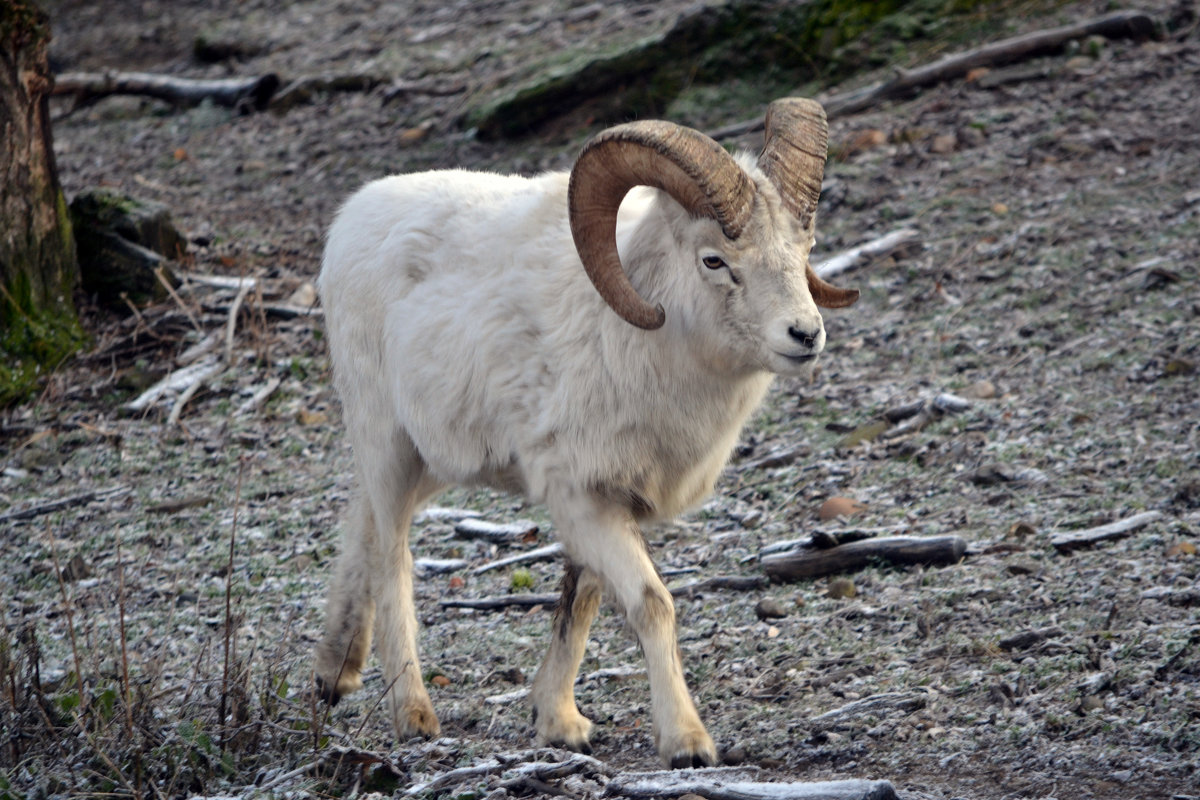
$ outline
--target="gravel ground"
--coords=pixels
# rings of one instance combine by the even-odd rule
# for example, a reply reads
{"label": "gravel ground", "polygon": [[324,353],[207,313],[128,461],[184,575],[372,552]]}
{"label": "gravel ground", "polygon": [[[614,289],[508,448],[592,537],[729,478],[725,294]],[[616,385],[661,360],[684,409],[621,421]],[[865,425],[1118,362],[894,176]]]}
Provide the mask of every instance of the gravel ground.
{"label": "gravel ground", "polygon": [[[959,81],[835,122],[817,245],[821,258],[902,227],[915,228],[921,242],[838,278],[864,293],[857,306],[825,315],[830,343],[814,382],[780,381],[747,431],[712,501],[648,537],[673,586],[718,575],[759,575],[762,548],[819,531],[960,535],[968,557],[948,567],[873,566],[851,573],[853,597],[823,578],[744,591],[701,591],[677,599],[682,649],[698,706],[728,761],[760,767],[759,780],[889,779],[904,797],[1114,798],[1200,796],[1200,560],[1200,403],[1197,391],[1200,339],[1200,37],[1192,21],[1159,42],[1096,42],[991,88]],[[315,3],[142,3],[133,15],[116,3],[52,4],[59,69],[135,68],[197,77],[273,70],[284,76],[363,70],[466,88],[462,94],[384,100],[386,89],[328,94],[284,112],[241,115],[211,105],[182,110],[120,97],[77,110],[56,103],[56,151],[67,196],[98,183],[168,204],[192,245],[187,271],[262,279],[245,304],[231,358],[169,426],[170,400],[138,415],[120,408],[212,331],[221,338],[237,290],[194,284],[136,319],[88,309],[97,349],[58,371],[39,401],[4,412],[0,506],[6,606],[3,658],[7,739],[0,766],[15,795],[251,793],[253,783],[310,796],[399,788],[501,753],[531,761],[526,688],[544,648],[548,607],[483,612],[442,607],[439,600],[555,591],[560,565],[546,561],[474,575],[473,567],[553,540],[544,511],[502,494],[453,490],[436,502],[496,521],[533,520],[539,535],[505,546],[463,539],[446,520],[418,524],[417,557],[466,560],[467,567],[422,578],[417,589],[424,661],[446,738],[430,744],[394,743],[379,706],[379,670],[368,670],[365,690],[326,714],[306,694],[340,516],[353,485],[318,319],[267,314],[316,276],[323,232],[342,197],[364,181],[390,172],[453,165],[525,171],[567,166],[588,129],[561,130],[518,142],[481,144],[455,126],[471,93],[518,78],[542,54],[668,24],[684,3],[377,4]],[[641,656],[620,615],[606,610],[596,623],[577,687],[581,710],[599,724],[594,754],[614,770],[656,769]],[[950,391],[967,405],[908,430],[875,424],[886,411]],[[1159,515],[1125,537],[1062,553],[1051,537],[1153,511]],[[88,741],[70,728],[77,666],[91,695],[110,698]],[[1107,3],[1075,3],[995,31],[1034,30],[1107,10]],[[244,47],[236,60],[202,66],[189,57],[196,33]],[[452,784],[460,796],[539,794],[494,775]],[[361,768],[300,770],[335,745],[353,750]],[[55,512],[14,520],[14,510],[90,491],[96,496]],[[866,507],[850,519],[818,520],[822,502],[848,496]],[[578,797],[603,791],[603,780],[584,770],[558,787]],[[1148,2],[1142,8],[1186,23],[1188,4]],[[273,378],[280,382],[263,403],[241,414],[240,406]],[[761,620],[755,609],[765,599],[786,615]],[[758,460],[786,447],[793,454],[766,467]],[[403,776],[388,785],[380,759]],[[30,688],[35,664],[44,695]]]}

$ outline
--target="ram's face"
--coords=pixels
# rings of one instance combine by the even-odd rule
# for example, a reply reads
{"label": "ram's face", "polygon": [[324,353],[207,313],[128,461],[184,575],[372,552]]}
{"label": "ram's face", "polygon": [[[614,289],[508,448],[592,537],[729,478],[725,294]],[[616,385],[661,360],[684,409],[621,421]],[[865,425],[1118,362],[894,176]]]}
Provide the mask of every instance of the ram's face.
{"label": "ram's face", "polygon": [[814,234],[785,209],[771,183],[760,179],[755,206],[744,232],[735,240],[727,239],[716,225],[700,223],[695,226],[694,269],[706,289],[724,331],[720,334],[731,357],[742,361],[745,366],[785,375],[808,374],[825,346],[826,334],[818,305],[845,304],[853,299],[829,297],[826,285],[813,274],[808,263]]}

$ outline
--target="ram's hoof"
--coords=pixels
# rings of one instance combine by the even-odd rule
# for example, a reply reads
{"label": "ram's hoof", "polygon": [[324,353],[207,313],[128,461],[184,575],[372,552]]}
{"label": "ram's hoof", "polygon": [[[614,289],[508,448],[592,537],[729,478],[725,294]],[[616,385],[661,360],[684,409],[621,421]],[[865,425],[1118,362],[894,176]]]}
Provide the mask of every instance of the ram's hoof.
{"label": "ram's hoof", "polygon": [[341,694],[337,691],[335,687],[329,684],[321,677],[317,676],[315,681],[320,699],[332,707],[337,705],[341,698]]}
{"label": "ram's hoof", "polygon": [[665,742],[666,746],[660,748],[660,753],[665,763],[672,769],[680,769],[713,766],[717,763],[717,755],[715,745],[707,733],[702,729],[674,737],[673,741]]}

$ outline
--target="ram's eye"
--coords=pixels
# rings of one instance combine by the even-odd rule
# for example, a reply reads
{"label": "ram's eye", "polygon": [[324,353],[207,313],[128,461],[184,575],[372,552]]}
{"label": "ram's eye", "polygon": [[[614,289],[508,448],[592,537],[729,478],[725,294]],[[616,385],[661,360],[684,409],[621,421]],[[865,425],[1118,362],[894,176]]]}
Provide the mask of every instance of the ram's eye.
{"label": "ram's eye", "polygon": [[718,256],[707,256],[702,259],[702,262],[708,269],[715,270],[723,268],[727,266],[726,262]]}

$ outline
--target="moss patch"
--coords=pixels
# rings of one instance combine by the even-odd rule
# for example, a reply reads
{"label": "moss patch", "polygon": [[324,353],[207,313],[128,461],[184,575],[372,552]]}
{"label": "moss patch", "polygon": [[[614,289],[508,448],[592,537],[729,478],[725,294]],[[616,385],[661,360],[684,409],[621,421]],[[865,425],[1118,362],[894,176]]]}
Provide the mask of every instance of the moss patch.
{"label": "moss patch", "polygon": [[[1057,5],[1053,0],[1001,0],[993,4],[956,0],[816,0],[806,3],[754,0],[735,0],[705,5],[678,18],[674,25],[662,33],[626,42],[557,53],[530,67],[527,78],[481,98],[463,121],[485,139],[518,136],[534,131],[539,125],[584,106],[587,118],[607,123],[663,114],[674,100],[710,88],[740,84],[746,96],[722,100],[759,109],[766,101],[808,85],[825,85],[858,72],[897,62],[914,42],[961,40],[988,23],[1001,8]],[[683,102],[695,110],[698,98]]]}

